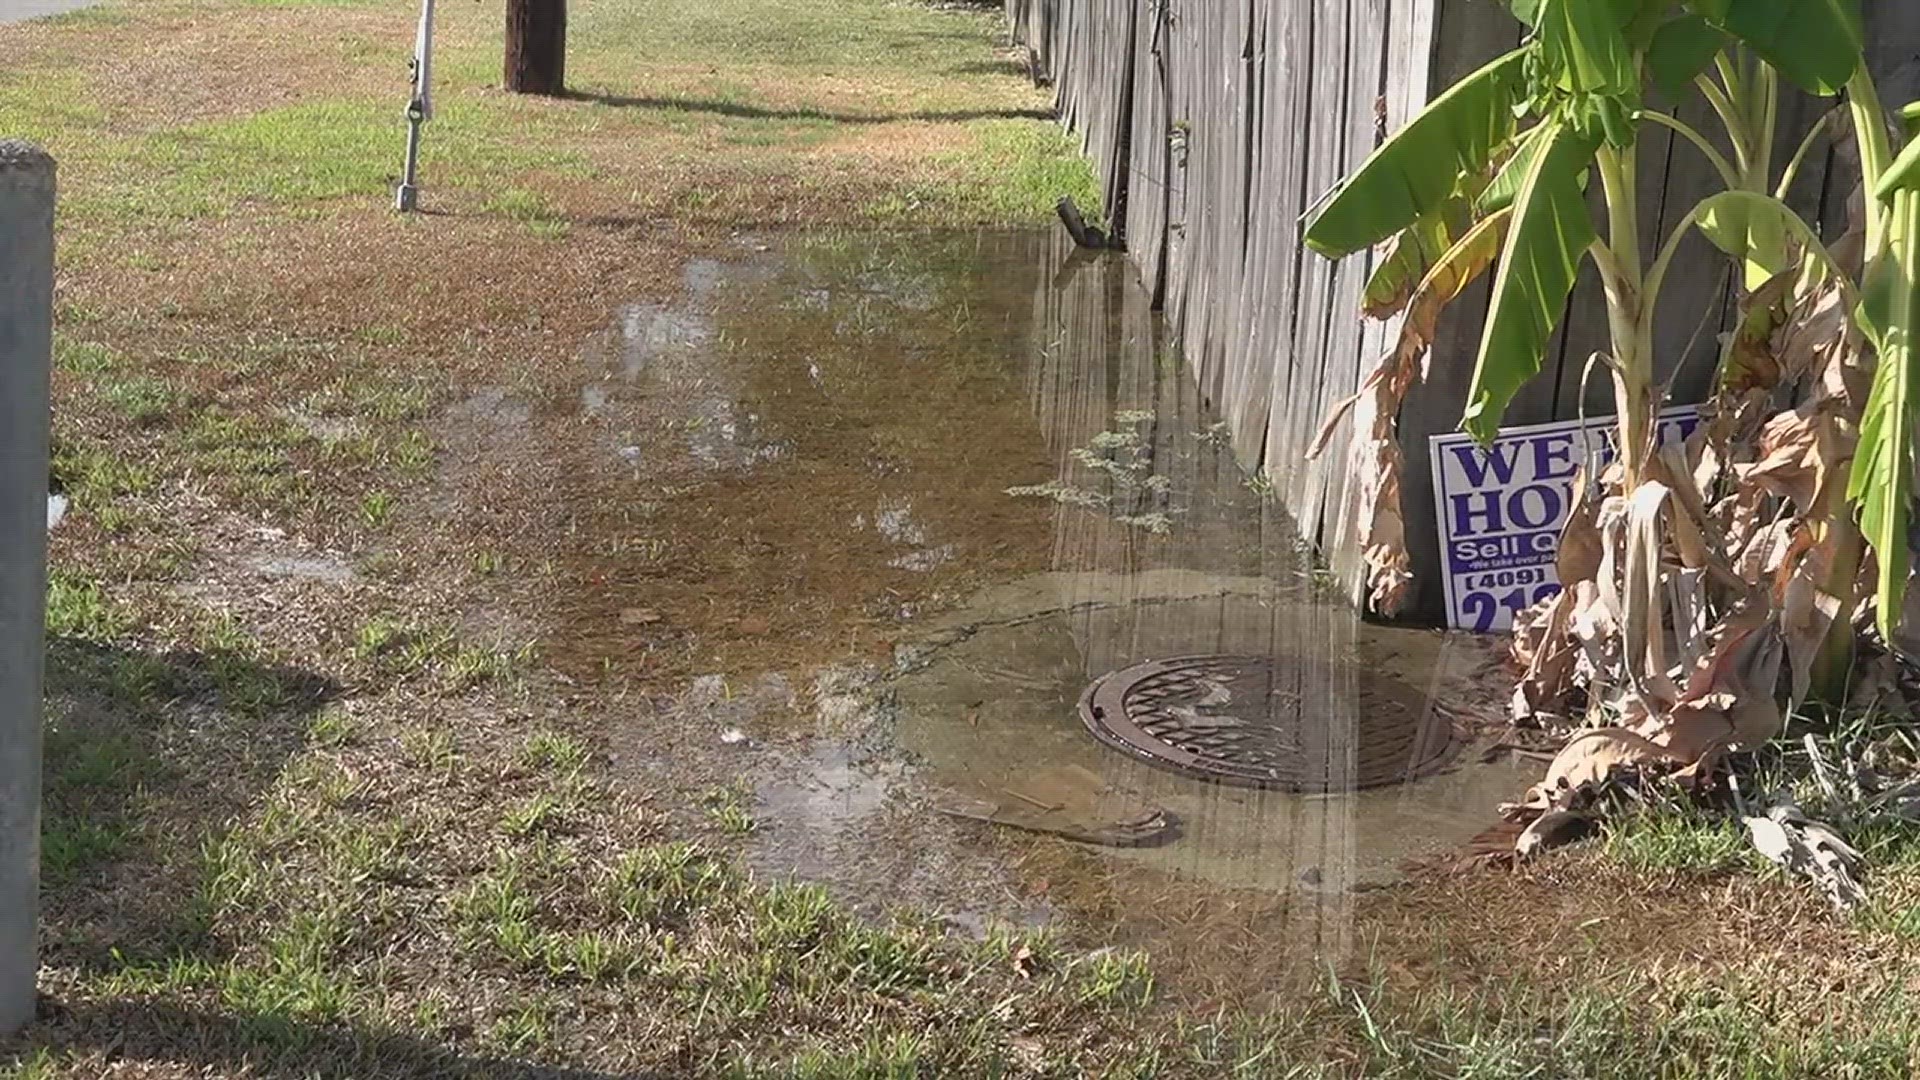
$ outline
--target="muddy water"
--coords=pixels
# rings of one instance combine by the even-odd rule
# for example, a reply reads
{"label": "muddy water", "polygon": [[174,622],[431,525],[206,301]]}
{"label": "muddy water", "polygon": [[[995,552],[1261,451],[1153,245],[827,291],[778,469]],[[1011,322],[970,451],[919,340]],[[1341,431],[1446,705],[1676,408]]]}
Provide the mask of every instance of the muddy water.
{"label": "muddy water", "polygon": [[[1482,761],[1474,731],[1498,713],[1499,663],[1484,642],[1363,624],[1333,597],[1263,483],[1245,475],[1122,260],[1076,254],[1051,234],[743,240],[735,253],[689,265],[679,299],[624,307],[585,348],[582,373],[561,390],[476,389],[456,429],[495,460],[519,438],[517,480],[539,486],[549,573],[538,591],[545,653],[577,677],[650,690],[652,706],[618,725],[614,757],[639,786],[744,790],[757,823],[744,852],[759,872],[822,881],[862,907],[917,904],[975,932],[994,921],[1051,922],[1090,940],[1152,945],[1202,969],[1217,983],[1274,978],[1352,952],[1357,896],[1396,879],[1403,861],[1454,847],[1492,822],[1492,807],[1528,782],[1523,769]],[[1144,661],[1203,654],[1273,657],[1305,769],[1325,781],[1310,793],[1221,786],[1117,750],[1092,738],[1077,705],[1091,679]],[[1358,778],[1379,765],[1362,735],[1402,721],[1452,733],[1459,745],[1438,773],[1359,791]]]}
{"label": "muddy water", "polygon": [[0,0],[0,25],[69,12],[90,6],[96,0]]}

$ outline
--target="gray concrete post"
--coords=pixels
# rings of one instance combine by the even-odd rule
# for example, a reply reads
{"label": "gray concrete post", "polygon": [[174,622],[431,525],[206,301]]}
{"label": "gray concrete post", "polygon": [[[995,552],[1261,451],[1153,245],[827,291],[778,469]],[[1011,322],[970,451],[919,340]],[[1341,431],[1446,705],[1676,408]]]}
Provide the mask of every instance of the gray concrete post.
{"label": "gray concrete post", "polygon": [[0,139],[0,1036],[15,1032],[34,1016],[36,995],[42,721],[50,419],[50,390],[55,164],[47,154],[28,143]]}

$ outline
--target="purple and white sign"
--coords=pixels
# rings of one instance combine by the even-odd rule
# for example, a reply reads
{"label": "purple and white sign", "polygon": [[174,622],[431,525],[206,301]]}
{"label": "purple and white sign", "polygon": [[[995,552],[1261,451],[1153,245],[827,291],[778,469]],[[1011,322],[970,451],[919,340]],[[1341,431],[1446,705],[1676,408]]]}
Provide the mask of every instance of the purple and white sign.
{"label": "purple and white sign", "polygon": [[[1505,428],[1490,449],[1482,449],[1463,432],[1432,436],[1430,441],[1449,626],[1480,632],[1508,630],[1518,612],[1561,591],[1555,567],[1558,540],[1571,507],[1573,478],[1590,453],[1598,453],[1603,462],[1613,457],[1613,417]],[[1658,438],[1661,444],[1685,440],[1699,423],[1698,408],[1687,406],[1668,410],[1660,416]]]}

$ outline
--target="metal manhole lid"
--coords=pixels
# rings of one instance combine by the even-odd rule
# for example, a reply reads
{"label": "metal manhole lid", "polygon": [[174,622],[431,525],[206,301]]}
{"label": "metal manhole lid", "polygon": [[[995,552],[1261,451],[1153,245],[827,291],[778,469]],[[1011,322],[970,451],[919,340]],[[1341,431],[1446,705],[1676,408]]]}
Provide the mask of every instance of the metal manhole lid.
{"label": "metal manhole lid", "polygon": [[[1367,672],[1356,679],[1355,696],[1335,702],[1330,676],[1340,669],[1333,664],[1278,661],[1265,657],[1214,655],[1151,661],[1109,673],[1095,681],[1080,698],[1080,713],[1089,730],[1104,743],[1152,763],[1215,782],[1305,793],[1342,792],[1401,783],[1437,772],[1448,764],[1458,746],[1449,720],[1412,687],[1388,675]],[[1331,722],[1339,714],[1351,714],[1351,723]]]}

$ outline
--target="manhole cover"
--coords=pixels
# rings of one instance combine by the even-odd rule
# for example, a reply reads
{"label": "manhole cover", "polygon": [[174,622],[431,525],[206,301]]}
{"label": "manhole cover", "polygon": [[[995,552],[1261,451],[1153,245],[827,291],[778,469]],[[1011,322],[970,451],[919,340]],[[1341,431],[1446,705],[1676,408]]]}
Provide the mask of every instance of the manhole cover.
{"label": "manhole cover", "polygon": [[1387,675],[1360,673],[1354,699],[1336,702],[1323,676],[1309,680],[1302,665],[1244,656],[1198,656],[1148,662],[1114,672],[1095,681],[1081,697],[1080,714],[1093,734],[1107,744],[1161,766],[1222,783],[1310,793],[1381,787],[1429,775],[1446,765],[1456,747],[1450,722],[1411,687]]}

